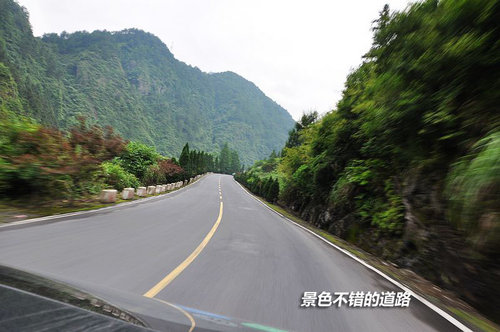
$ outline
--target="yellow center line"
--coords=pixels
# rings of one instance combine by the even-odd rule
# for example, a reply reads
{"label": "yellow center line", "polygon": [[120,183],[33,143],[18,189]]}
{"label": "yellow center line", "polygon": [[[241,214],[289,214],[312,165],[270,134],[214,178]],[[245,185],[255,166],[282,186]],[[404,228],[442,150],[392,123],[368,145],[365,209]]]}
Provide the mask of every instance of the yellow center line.
{"label": "yellow center line", "polygon": [[194,329],[196,325],[195,321],[191,314],[186,311],[183,309],[173,304],[163,300],[154,298],[154,300],[161,302],[170,306],[178,310],[184,314],[189,320],[191,324],[191,326],[188,332],[192,332]]}
{"label": "yellow center line", "polygon": [[218,217],[215,223],[209,232],[203,240],[193,252],[178,266],[172,271],[164,278],[143,295],[144,297],[152,298],[158,294],[162,290],[170,283],[180,274],[181,274],[186,267],[189,266],[205,247],[213,236],[219,225],[222,219],[223,211],[223,203],[221,200],[220,204],[220,208]]}

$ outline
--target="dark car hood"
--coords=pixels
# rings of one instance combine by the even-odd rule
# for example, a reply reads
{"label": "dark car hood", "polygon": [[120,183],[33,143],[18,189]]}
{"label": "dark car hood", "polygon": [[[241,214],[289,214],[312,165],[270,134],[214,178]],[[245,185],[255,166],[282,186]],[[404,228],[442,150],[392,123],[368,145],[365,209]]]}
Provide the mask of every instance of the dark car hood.
{"label": "dark car hood", "polygon": [[178,305],[164,301],[86,283],[62,280],[53,276],[45,277],[32,273],[5,266],[0,266],[0,297],[2,301],[2,307],[0,311],[0,330],[26,330],[39,329],[72,330],[115,330],[146,331],[150,330],[167,331],[190,331],[194,325],[198,331],[283,331],[259,324]]}

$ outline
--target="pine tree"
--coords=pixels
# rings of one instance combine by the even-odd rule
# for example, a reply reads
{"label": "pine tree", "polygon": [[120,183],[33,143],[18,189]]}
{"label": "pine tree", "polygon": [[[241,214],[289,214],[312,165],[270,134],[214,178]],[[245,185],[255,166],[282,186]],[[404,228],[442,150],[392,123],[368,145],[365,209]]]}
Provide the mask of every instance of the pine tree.
{"label": "pine tree", "polygon": [[227,143],[225,143],[222,148],[220,152],[219,158],[220,166],[220,172],[223,173],[229,173],[231,166],[231,151]]}
{"label": "pine tree", "polygon": [[274,202],[278,199],[279,193],[279,183],[278,179],[276,179],[272,181],[271,188],[270,186],[269,193],[270,201]]}
{"label": "pine tree", "polygon": [[179,158],[179,163],[182,168],[189,174],[191,172],[190,167],[190,152],[189,145],[190,144],[186,143],[182,150],[181,154]]}

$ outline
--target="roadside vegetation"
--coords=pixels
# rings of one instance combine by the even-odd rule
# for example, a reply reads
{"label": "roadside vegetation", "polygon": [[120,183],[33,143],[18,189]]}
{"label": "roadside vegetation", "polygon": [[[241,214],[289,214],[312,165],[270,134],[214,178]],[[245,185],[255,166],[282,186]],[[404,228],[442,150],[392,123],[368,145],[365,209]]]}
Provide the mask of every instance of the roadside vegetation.
{"label": "roadside vegetation", "polygon": [[[460,1],[442,0],[427,0],[413,5],[404,12],[391,12],[386,5],[373,25],[373,43],[362,64],[347,77],[342,97],[334,110],[322,116],[314,112],[307,113],[298,121],[282,151],[263,160],[236,176],[237,180],[254,192],[289,209],[316,227],[347,240],[368,251],[403,267],[409,268],[444,288],[450,289],[498,322],[500,285],[498,258],[500,254],[500,100],[498,22],[500,2],[490,0]],[[278,195],[269,195],[262,184],[277,181],[279,185]]]}
{"label": "roadside vegetation", "polygon": [[[88,124],[83,117],[79,117],[79,123],[65,131],[47,127],[39,123],[25,114],[22,102],[19,96],[16,84],[8,68],[0,62],[0,204],[5,208],[16,204],[22,207],[30,207],[35,210],[45,206],[50,212],[55,204],[63,211],[68,207],[81,207],[81,202],[93,202],[96,195],[103,189],[110,188],[120,190],[127,187],[134,187],[182,181],[203,173],[212,172],[232,173],[241,169],[238,153],[225,144],[218,155],[191,149],[186,145],[178,160],[159,154],[154,147],[135,141],[126,141],[111,128]],[[85,209],[90,204],[84,204]]]}

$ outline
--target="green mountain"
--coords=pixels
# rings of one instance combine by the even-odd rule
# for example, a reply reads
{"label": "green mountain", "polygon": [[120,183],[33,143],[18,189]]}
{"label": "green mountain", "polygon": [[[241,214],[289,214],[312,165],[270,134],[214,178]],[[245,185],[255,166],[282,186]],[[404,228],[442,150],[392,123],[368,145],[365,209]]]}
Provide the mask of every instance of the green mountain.
{"label": "green mountain", "polygon": [[169,155],[178,155],[186,141],[194,148],[209,151],[218,151],[225,142],[238,151],[245,165],[268,155],[274,149],[279,150],[286,140],[288,131],[295,123],[286,110],[270,99],[252,83],[232,72],[216,73],[205,73],[176,59],[160,39],[149,33],[135,29],[112,32],[103,31],[49,34],[39,38],[33,36],[27,11],[12,0],[0,0],[0,59],[10,70],[17,85],[26,114],[45,124],[61,128],[66,128],[76,123],[79,116],[85,116],[89,121],[111,126],[127,139],[137,140],[156,147],[159,152]]}

